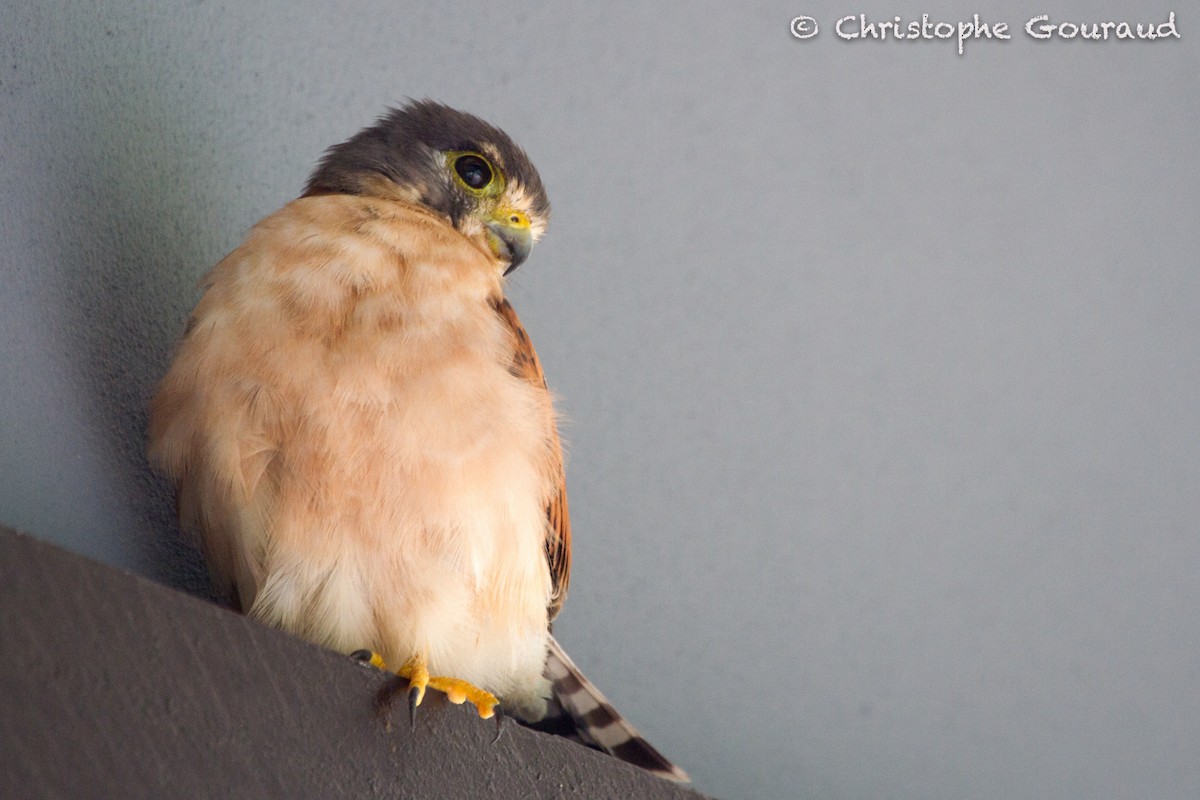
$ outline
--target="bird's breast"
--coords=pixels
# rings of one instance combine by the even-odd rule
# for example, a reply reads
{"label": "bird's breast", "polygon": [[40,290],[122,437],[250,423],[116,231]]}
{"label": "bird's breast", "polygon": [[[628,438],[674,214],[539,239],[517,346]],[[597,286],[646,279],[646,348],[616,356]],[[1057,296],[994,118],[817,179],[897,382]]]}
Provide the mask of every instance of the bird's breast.
{"label": "bird's breast", "polygon": [[[545,557],[546,505],[553,489],[553,415],[547,390],[512,374],[515,345],[512,333],[492,307],[499,283],[492,265],[467,241],[438,229],[419,217],[387,221],[372,217],[352,231],[304,238],[289,223],[277,225],[283,248],[295,256],[296,241],[307,241],[302,257],[259,259],[260,274],[242,274],[242,286],[256,286],[263,296],[243,304],[260,310],[247,341],[253,374],[244,379],[269,383],[285,430],[272,461],[270,513],[263,568],[265,587],[254,604],[257,615],[337,647],[358,648],[364,640],[383,642],[380,650],[404,653],[405,647],[388,642],[424,642],[436,657],[439,643],[503,639],[507,629],[518,639],[544,637],[550,582]],[[459,645],[446,645],[442,661],[468,658]]]}

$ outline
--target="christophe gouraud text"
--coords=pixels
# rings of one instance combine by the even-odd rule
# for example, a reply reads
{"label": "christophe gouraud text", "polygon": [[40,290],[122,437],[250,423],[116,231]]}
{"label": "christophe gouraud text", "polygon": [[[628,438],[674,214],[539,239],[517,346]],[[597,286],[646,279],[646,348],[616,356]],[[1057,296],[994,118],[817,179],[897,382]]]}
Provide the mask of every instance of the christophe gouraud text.
{"label": "christophe gouraud text", "polygon": [[[965,54],[965,42],[975,40],[1010,40],[1013,35],[1008,22],[989,22],[976,13],[970,19],[955,22],[931,19],[930,14],[922,14],[920,19],[906,20],[900,16],[884,20],[878,20],[864,13],[841,16],[832,26],[838,38],[848,41],[916,41],[940,39],[956,41],[959,55]],[[1181,38],[1176,26],[1175,12],[1171,11],[1163,22],[1111,21],[1056,21],[1049,13],[1030,16],[1023,24],[1024,33],[1033,40],[1077,39],[1092,42],[1127,40],[1151,41]],[[797,39],[814,38],[820,31],[819,21],[809,16],[798,16],[791,21],[791,32]]]}

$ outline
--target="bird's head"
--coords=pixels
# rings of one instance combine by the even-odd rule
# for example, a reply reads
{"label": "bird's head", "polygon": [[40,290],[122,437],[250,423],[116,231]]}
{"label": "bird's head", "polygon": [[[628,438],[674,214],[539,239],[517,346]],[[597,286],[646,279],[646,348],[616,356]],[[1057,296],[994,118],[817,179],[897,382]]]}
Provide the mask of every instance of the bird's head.
{"label": "bird's head", "polygon": [[500,261],[506,263],[505,275],[521,264],[544,231],[551,209],[539,176],[526,154],[501,130],[476,117],[429,100],[421,100],[390,111],[370,127],[328,150],[307,184],[304,195],[350,194],[400,200],[419,204],[444,217],[458,230],[470,238],[482,238]]}

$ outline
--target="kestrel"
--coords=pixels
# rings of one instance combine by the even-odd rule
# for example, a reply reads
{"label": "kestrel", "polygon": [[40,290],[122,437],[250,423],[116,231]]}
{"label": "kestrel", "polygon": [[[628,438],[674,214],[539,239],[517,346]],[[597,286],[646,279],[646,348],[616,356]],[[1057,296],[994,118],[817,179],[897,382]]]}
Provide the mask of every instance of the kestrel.
{"label": "kestrel", "polygon": [[475,117],[428,100],[391,110],[374,125],[327,151],[300,197],[255,225],[244,242],[209,273],[174,360],[152,401],[149,437],[150,462],[175,481],[181,525],[199,534],[214,580],[252,617],[344,654],[364,649],[408,679],[417,704],[428,686],[473,704],[486,719],[497,705],[530,724],[564,712],[582,740],[669,779],[686,780],[686,774],[642,739],[581,674],[549,632],[566,595],[571,563],[571,541],[562,452],[552,403],[534,347],[504,294],[504,277],[525,260],[545,229],[550,209],[539,175],[524,152],[502,131]]}

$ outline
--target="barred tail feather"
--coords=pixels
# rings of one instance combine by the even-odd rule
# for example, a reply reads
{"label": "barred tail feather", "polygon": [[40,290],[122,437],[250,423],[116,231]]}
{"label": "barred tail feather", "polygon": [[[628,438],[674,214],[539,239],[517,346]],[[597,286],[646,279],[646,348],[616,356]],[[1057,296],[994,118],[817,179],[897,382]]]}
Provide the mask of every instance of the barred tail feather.
{"label": "barred tail feather", "polygon": [[[567,734],[573,733],[584,743],[606,752],[615,757],[672,781],[685,782],[690,780],[685,771],[663,756],[641,736],[635,728],[614,708],[600,691],[585,677],[556,640],[551,635],[545,673],[552,685],[552,700],[546,723],[536,727],[563,733],[561,722],[565,724]],[[558,722],[554,719],[556,712],[560,712]]]}

